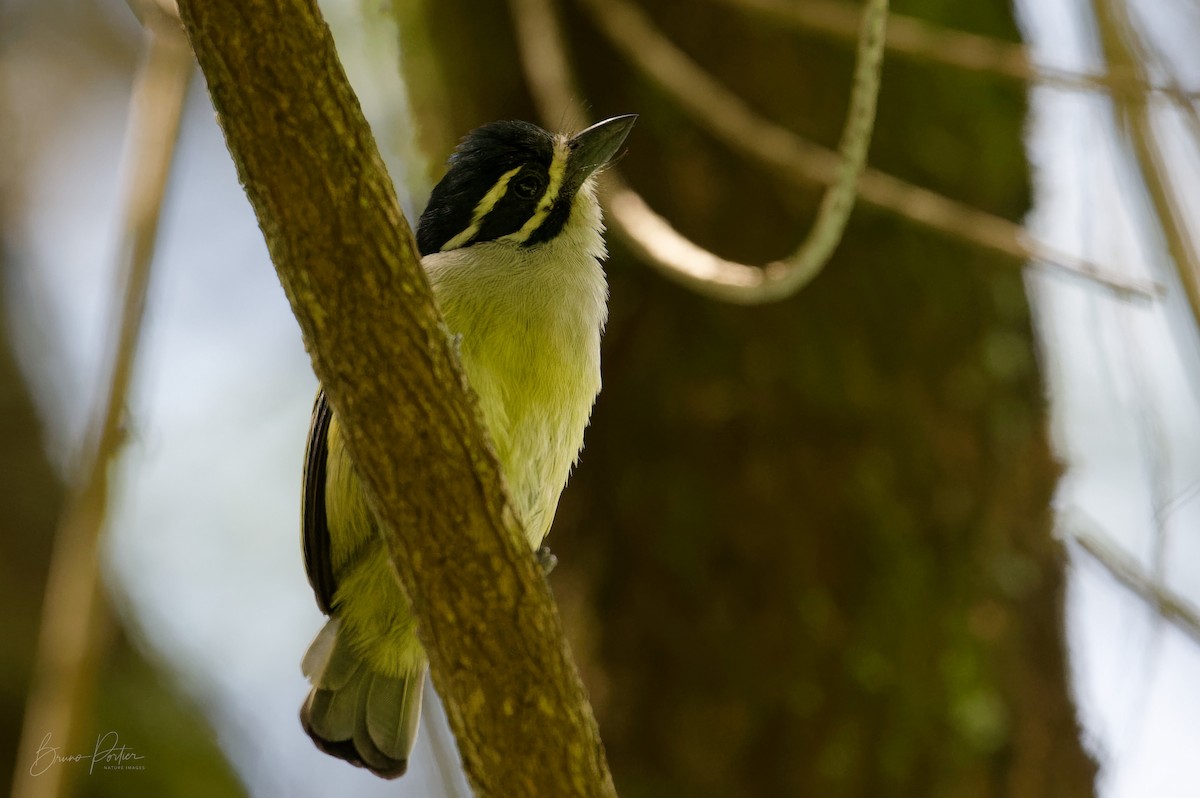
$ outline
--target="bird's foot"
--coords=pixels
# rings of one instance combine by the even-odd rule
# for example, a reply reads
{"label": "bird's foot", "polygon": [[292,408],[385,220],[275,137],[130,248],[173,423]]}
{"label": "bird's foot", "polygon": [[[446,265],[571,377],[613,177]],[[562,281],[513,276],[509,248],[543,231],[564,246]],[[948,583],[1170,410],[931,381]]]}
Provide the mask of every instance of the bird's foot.
{"label": "bird's foot", "polygon": [[542,546],[537,550],[536,555],[539,563],[542,568],[544,576],[548,576],[557,565],[558,559],[547,546]]}

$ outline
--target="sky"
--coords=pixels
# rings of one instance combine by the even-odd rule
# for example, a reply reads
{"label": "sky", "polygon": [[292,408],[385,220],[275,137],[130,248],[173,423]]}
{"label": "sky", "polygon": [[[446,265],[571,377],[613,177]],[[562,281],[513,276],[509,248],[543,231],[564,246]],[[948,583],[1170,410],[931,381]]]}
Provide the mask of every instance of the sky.
{"label": "sky", "polygon": [[[1172,292],[1168,301],[1131,303],[1081,283],[1027,270],[1051,403],[1053,442],[1067,469],[1056,496],[1060,536],[1086,535],[1111,541],[1194,606],[1200,606],[1200,389],[1200,346],[1139,181],[1117,132],[1111,103],[1103,96],[1042,87],[1033,90],[1027,144],[1035,171],[1035,204],[1026,225],[1045,241],[1127,275],[1161,282]],[[1200,786],[1200,648],[1122,587],[1078,545],[1069,545],[1068,630],[1076,696],[1090,749],[1101,763],[1101,795],[1107,798],[1159,798],[1195,796]],[[1099,72],[1102,62],[1086,0],[1022,0],[1017,6],[1024,34],[1039,64],[1080,72]],[[1200,6],[1174,0],[1134,3],[1183,85],[1200,87],[1200,64],[1194,45],[1200,35]],[[1196,203],[1200,172],[1196,142],[1186,136],[1166,103],[1155,108],[1159,130],[1174,152],[1175,185],[1193,192],[1184,199]]]}
{"label": "sky", "polygon": [[[411,774],[389,784],[314,752],[296,717],[307,688],[298,661],[323,620],[305,580],[298,539],[300,466],[316,380],[198,78],[192,87],[164,217],[131,405],[132,439],[119,470],[105,565],[125,611],[181,673],[216,722],[221,743],[254,795],[466,795],[461,777],[448,787],[436,763],[456,756],[436,707],[426,715]],[[1102,535],[1161,575],[1168,586],[1200,606],[1200,344],[1178,301],[1130,304],[1077,280],[1028,270],[1052,410],[1052,437],[1067,470],[1056,499],[1063,539],[1076,534]],[[123,138],[132,66],[73,43],[75,32],[44,19],[1,48],[3,95],[31,112],[15,120],[10,143],[26,163],[15,245],[27,268],[6,286],[24,360],[52,425],[52,449],[65,469],[87,421],[104,349],[118,236]],[[1103,798],[1194,798],[1200,778],[1200,650],[1115,582],[1077,546],[1071,545],[1068,619],[1074,683],[1088,744],[1102,763]],[[1040,87],[1032,91],[1028,143],[1037,191],[1028,226],[1043,240],[1123,272],[1169,283],[1161,240],[1148,231],[1148,209],[1104,98]],[[403,86],[384,69],[395,37],[377,20],[359,26],[353,4],[330,1],[325,7],[409,213],[415,205],[404,190],[413,153],[394,132],[403,112]],[[1019,0],[1021,25],[1041,64],[1080,70],[1099,66],[1085,0]],[[1200,6],[1187,0],[1140,0],[1147,26],[1185,85],[1200,86]],[[1180,166],[1178,186],[1200,187],[1200,156],[1169,111],[1159,121]],[[109,21],[116,37],[137,35],[116,0]]]}

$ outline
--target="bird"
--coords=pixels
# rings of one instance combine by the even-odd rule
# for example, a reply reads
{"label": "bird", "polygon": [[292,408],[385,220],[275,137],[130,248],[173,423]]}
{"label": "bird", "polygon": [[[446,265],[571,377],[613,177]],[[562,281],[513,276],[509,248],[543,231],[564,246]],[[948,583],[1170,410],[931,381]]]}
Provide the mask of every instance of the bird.
{"label": "bird", "polygon": [[[608,289],[602,263],[607,256],[602,215],[596,196],[596,175],[618,155],[638,115],[629,114],[608,118],[574,135],[554,134],[522,120],[492,122],[469,132],[456,147],[417,224],[416,243],[437,304],[454,341],[530,547],[538,551],[551,526],[562,490],[579,456],[595,399],[601,387],[600,343],[607,316]],[[405,773],[417,735],[427,663],[410,605],[395,577],[335,413],[319,389],[313,410],[304,460],[302,542],[306,572],[319,608],[329,617],[303,657],[302,669],[312,686],[300,710],[301,725],[319,749],[389,779]]]}

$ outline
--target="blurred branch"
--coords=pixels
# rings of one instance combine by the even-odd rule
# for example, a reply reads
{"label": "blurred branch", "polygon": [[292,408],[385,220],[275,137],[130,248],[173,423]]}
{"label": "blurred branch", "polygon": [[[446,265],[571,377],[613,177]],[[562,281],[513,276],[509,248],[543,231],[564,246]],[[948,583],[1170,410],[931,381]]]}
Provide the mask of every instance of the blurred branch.
{"label": "blurred branch", "polygon": [[[854,204],[856,183],[863,172],[874,122],[888,5],[887,0],[869,1],[858,41],[855,72],[847,117],[838,153],[823,154],[816,159],[823,182],[830,184],[822,198],[816,219],[806,239],[789,258],[759,268],[725,260],[700,248],[675,233],[644,204],[636,194],[621,185],[609,202],[617,226],[645,258],[698,292],[714,298],[748,305],[773,301],[795,294],[819,273],[838,244]],[[686,73],[689,64],[681,63],[678,52],[666,40],[656,40],[643,12],[622,0],[583,0],[595,22],[630,59],[654,61],[659,69]],[[710,83],[701,76],[691,84],[712,94]],[[712,97],[699,99],[702,105],[712,110]]]}
{"label": "blurred branch", "polygon": [[[1081,73],[1035,65],[1027,48],[1020,44],[948,28],[914,17],[893,13],[889,20],[886,46],[889,51],[966,70],[989,73],[1027,82],[1080,91],[1101,91],[1113,94],[1144,94],[1148,92],[1165,94],[1184,104],[1200,99],[1200,93],[1182,91],[1176,87],[1152,85],[1144,76],[1118,69],[1102,74]],[[861,7],[837,0],[806,0],[802,2],[787,2],[783,0],[709,0],[735,9],[755,13],[794,27],[854,42],[863,14]]]}
{"label": "blurred branch", "polygon": [[[1185,293],[1196,324],[1200,328],[1200,258],[1193,235],[1188,226],[1188,214],[1171,184],[1171,168],[1162,149],[1155,126],[1152,107],[1144,94],[1115,96],[1114,104],[1126,138],[1130,141],[1136,161],[1169,253]],[[1105,56],[1114,67],[1140,76],[1146,73],[1150,55],[1133,24],[1124,0],[1093,0],[1093,7]],[[1190,119],[1194,135],[1198,127],[1193,107]]]}
{"label": "blurred branch", "polygon": [[400,583],[411,600],[420,635],[470,782],[478,796],[571,796],[609,798],[615,795],[594,716],[567,645],[549,588],[513,514],[497,461],[458,364],[389,176],[315,0],[180,0],[180,9],[231,154],[321,382],[345,432],[351,458],[362,480]]}
{"label": "blurred branch", "polygon": [[[661,33],[644,13],[624,0],[581,0],[611,44],[671,96],[703,127],[734,150],[761,162],[799,186],[814,182],[830,184],[838,179],[841,160],[835,152],[808,141],[755,113],[743,100],[725,88]],[[1096,283],[1124,298],[1157,298],[1159,287],[1104,270],[1092,263],[1033,240],[1020,225],[867,166],[858,181],[858,196],[864,201],[929,228],[1012,257],[1020,268],[1030,261]],[[680,276],[683,258],[696,265],[687,270],[702,275],[718,271],[728,262],[688,241],[631,191],[614,194],[610,201],[616,228],[634,241],[634,247],[668,275]]]}
{"label": "blurred branch", "polygon": [[[723,259],[678,234],[614,174],[609,206],[614,227],[641,256],[668,276],[705,295],[730,302],[752,304],[775,301],[796,293],[819,273],[840,240],[855,199],[855,186],[864,167],[874,120],[888,2],[872,0],[860,34],[853,89],[839,153],[825,151],[804,153],[830,187],[822,198],[818,214],[807,238],[789,258],[760,268]],[[539,101],[544,115],[571,96],[569,70],[560,31],[546,0],[513,3],[525,68]],[[668,41],[648,39],[649,22],[638,8],[616,0],[585,1],[595,23],[635,62],[640,54],[675,72],[690,66]],[[544,90],[554,86],[536,77],[548,62],[562,72],[557,98]],[[711,95],[713,86],[702,77],[697,84],[702,93]],[[714,99],[710,96],[699,101],[702,108]],[[543,63],[537,54],[552,60]]]}
{"label": "blurred branch", "polygon": [[399,70],[403,75],[409,103],[409,123],[413,129],[412,138],[421,157],[412,159],[415,163],[410,166],[409,194],[413,197],[427,197],[438,178],[447,153],[445,148],[459,139],[461,131],[453,129],[453,122],[445,112],[446,100],[452,83],[434,46],[434,38],[429,32],[431,5],[439,0],[391,0],[388,7],[395,20],[402,64]]}
{"label": "blurred branch", "polygon": [[1200,645],[1200,611],[1184,599],[1155,580],[1134,560],[1114,546],[1095,535],[1075,533],[1072,538],[1086,553],[1102,566],[1114,579],[1153,607],[1162,618],[1176,626],[1196,643]]}
{"label": "blurred branch", "polygon": [[13,787],[15,798],[40,798],[64,794],[64,767],[51,767],[35,777],[30,769],[47,734],[63,752],[75,752],[91,702],[92,680],[112,621],[99,579],[99,551],[107,513],[109,472],[124,442],[123,416],[136,356],[162,201],[175,147],[192,64],[191,56],[177,23],[147,26],[145,56],[134,84],[126,144],[128,195],[123,209],[124,237],[119,257],[119,280],[124,289],[111,351],[106,392],[97,407],[85,451],[80,478],[57,529],[43,603],[41,627]]}

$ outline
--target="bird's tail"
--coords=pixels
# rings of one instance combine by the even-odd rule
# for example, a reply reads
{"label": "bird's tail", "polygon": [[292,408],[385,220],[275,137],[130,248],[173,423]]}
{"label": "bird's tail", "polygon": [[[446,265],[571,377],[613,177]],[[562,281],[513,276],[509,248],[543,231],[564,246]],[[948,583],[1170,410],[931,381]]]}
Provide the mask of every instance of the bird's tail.
{"label": "bird's tail", "polygon": [[301,722],[305,730],[322,751],[369,770],[384,778],[395,778],[405,773],[417,732],[426,666],[422,664],[403,676],[395,677],[375,672],[337,636],[339,621],[335,618],[327,622],[311,645],[303,660],[303,671],[313,686],[300,711]]}

